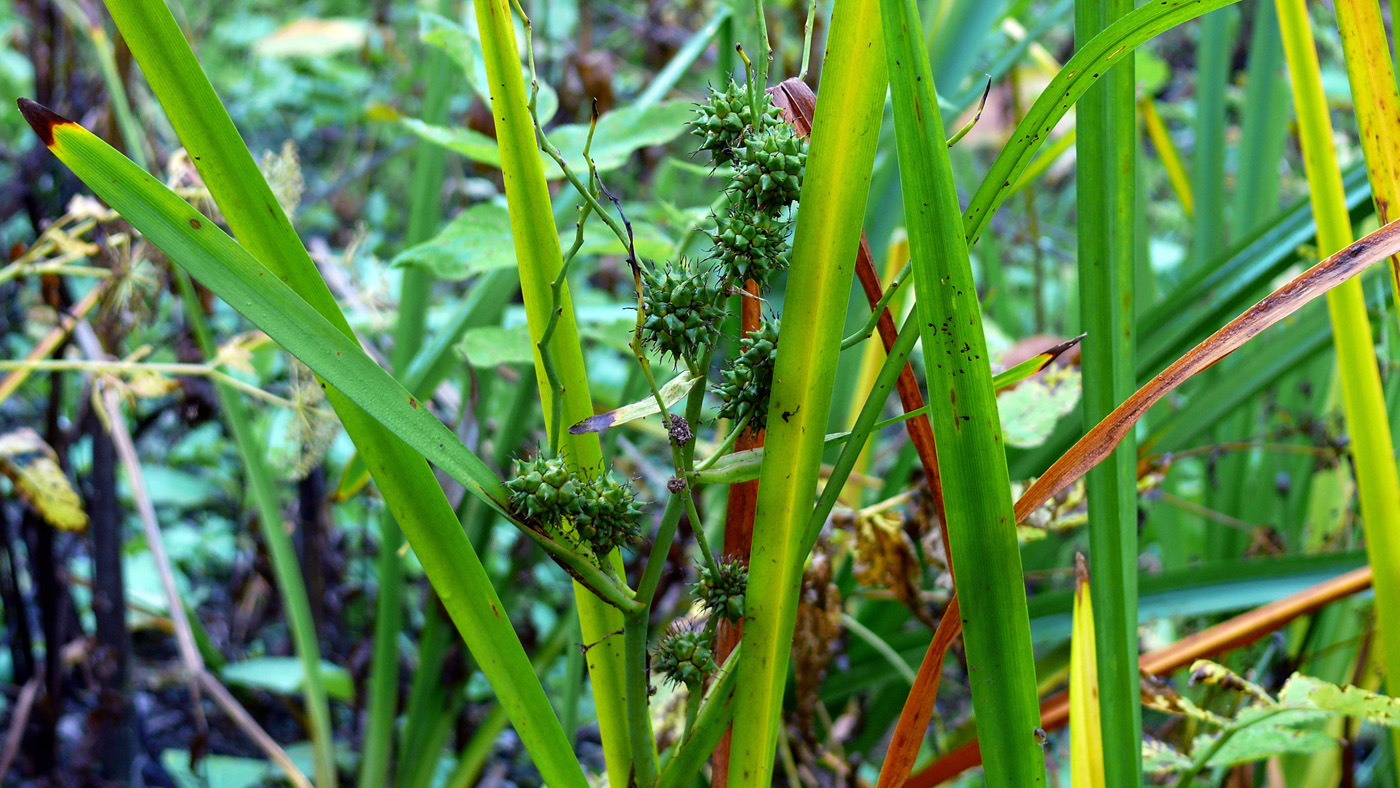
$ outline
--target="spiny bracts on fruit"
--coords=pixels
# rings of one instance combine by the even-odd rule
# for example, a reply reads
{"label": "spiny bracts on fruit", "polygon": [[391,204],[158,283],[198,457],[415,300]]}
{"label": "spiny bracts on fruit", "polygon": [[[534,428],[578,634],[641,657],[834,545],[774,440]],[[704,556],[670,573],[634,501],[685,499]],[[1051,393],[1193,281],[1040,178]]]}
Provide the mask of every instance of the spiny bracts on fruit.
{"label": "spiny bracts on fruit", "polygon": [[615,548],[631,542],[639,536],[642,510],[630,485],[616,481],[606,470],[595,479],[578,478],[579,493],[573,523],[579,537],[588,543],[597,555],[605,555]]}
{"label": "spiny bracts on fruit", "polygon": [[[752,101],[747,83],[740,85],[731,78],[723,89],[710,88],[706,102],[698,106],[697,119],[691,122],[691,132],[701,138],[699,150],[710,151],[714,165],[719,166],[734,163],[734,151],[742,145],[746,137],[754,132]],[[761,98],[763,116],[760,131],[783,124],[780,112],[766,92]]]}
{"label": "spiny bracts on fruit", "polygon": [[515,460],[512,478],[505,483],[511,510],[522,519],[544,528],[573,546],[587,545],[597,555],[605,555],[613,549],[634,540],[639,534],[642,510],[630,485],[616,481],[608,472],[602,472],[595,479],[580,471],[569,469],[561,457],[536,456],[530,460]]}
{"label": "spiny bracts on fruit", "polygon": [[717,574],[707,566],[700,567],[697,592],[698,597],[709,614],[716,615],[729,622],[739,622],[743,617],[747,578],[747,567],[737,559],[718,563]]}
{"label": "spiny bracts on fruit", "polygon": [[718,412],[719,417],[737,421],[748,416],[748,429],[759,430],[765,428],[769,401],[772,391],[773,373],[779,330],[778,321],[766,317],[758,327],[740,340],[739,353],[722,372],[723,380],[715,390],[721,402]]}
{"label": "spiny bracts on fruit", "polygon": [[712,258],[717,261],[723,280],[739,287],[749,280],[755,280],[761,288],[766,286],[772,273],[788,269],[791,253],[787,237],[789,223],[769,214],[755,210],[751,206],[741,205],[725,215],[715,216],[716,226],[712,234],[713,245]]}
{"label": "spiny bracts on fruit", "polygon": [[677,622],[656,646],[652,654],[651,667],[672,684],[685,684],[690,687],[696,687],[717,668],[708,636],[705,632],[692,629],[685,622]]}
{"label": "spiny bracts on fruit", "polygon": [[646,313],[642,326],[643,340],[653,346],[665,357],[669,356],[673,363],[698,360],[704,349],[713,344],[716,324],[724,315],[721,288],[706,271],[691,269],[682,257],[678,263],[659,266],[654,270],[643,270],[643,302]]}
{"label": "spiny bracts on fruit", "polygon": [[774,215],[798,199],[807,155],[807,141],[797,136],[790,126],[784,124],[766,130],[747,139],[743,147],[736,151],[736,175],[731,187],[742,197],[740,201]]}

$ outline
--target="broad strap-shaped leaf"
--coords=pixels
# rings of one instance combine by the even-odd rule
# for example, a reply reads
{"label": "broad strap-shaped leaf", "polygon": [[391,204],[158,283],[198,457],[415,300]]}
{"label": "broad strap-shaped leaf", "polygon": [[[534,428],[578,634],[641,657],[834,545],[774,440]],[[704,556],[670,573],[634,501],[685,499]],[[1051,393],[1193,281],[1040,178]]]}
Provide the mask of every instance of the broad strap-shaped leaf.
{"label": "broad strap-shaped leaf", "polygon": [[761,471],[747,594],[743,657],[738,668],[739,691],[735,703],[729,778],[731,788],[765,788],[769,786],[791,648],[804,554],[801,550],[814,501],[842,328],[853,278],[851,262],[856,256],[872,169],[886,84],[879,19],[875,0],[853,0],[835,5],[801,196],[780,339],[765,443],[785,449],[766,455]]}
{"label": "broad strap-shaped leaf", "polygon": [[930,417],[938,450],[954,580],[964,619],[963,633],[970,672],[996,680],[972,680],[971,692],[989,785],[1040,786],[1046,784],[1045,754],[1034,733],[1040,725],[1028,613],[1004,445],[979,301],[966,240],[962,234],[958,196],[936,97],[936,89],[915,0],[881,0],[880,12],[883,22],[902,187],[906,209],[921,340],[931,408]]}
{"label": "broad strap-shaped leaf", "polygon": [[[21,98],[21,111],[50,150],[159,248],[305,363],[341,394],[504,515],[504,490],[489,469],[422,405],[346,336],[208,219],[145,172],[89,132],[33,102]],[[571,755],[563,732],[482,568],[463,532],[453,524],[440,529],[410,532],[410,539],[423,547],[418,552],[431,581],[444,592],[444,599],[465,639],[541,768],[562,785],[584,788],[582,770]],[[599,588],[611,588],[623,605],[630,601],[598,571]],[[375,466],[376,477],[391,470]]]}

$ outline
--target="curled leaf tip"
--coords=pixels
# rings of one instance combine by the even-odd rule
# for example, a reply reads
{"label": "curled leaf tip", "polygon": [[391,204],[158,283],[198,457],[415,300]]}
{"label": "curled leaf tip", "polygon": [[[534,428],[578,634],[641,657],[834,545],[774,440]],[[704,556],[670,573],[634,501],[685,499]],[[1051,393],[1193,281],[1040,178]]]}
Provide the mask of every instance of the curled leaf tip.
{"label": "curled leaf tip", "polygon": [[1077,552],[1075,556],[1075,565],[1076,587],[1089,583],[1089,572],[1086,558],[1082,552]]}
{"label": "curled leaf tip", "polygon": [[44,143],[47,146],[51,147],[54,143],[53,132],[53,126],[72,122],[40,104],[27,98],[20,97],[17,101],[17,106],[25,119]]}

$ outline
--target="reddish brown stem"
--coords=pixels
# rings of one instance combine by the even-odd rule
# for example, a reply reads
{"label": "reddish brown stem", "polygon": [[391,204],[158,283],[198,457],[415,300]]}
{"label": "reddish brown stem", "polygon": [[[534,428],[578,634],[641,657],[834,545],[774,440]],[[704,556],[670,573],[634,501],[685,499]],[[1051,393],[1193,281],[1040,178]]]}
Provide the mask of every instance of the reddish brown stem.
{"label": "reddish brown stem", "polygon": [[[726,514],[722,555],[725,560],[739,560],[747,564],[751,548],[759,480],[751,480],[730,485]],[[746,283],[746,295],[740,298],[742,334],[746,335],[758,328],[761,318],[758,284],[751,280]],[[727,788],[731,732],[727,728],[712,755],[712,783],[715,788]],[[742,621],[732,624],[722,621],[717,629],[716,644],[719,664],[723,664],[742,637]],[[763,446],[765,432],[746,429],[735,442],[734,452],[738,452]]]}
{"label": "reddish brown stem", "polygon": [[[948,570],[952,572],[952,562],[934,434],[927,416],[921,415],[905,421],[906,429],[919,457],[930,492],[942,537],[943,547]],[[874,266],[872,252],[863,232],[857,261],[856,274],[873,309],[884,296],[880,277]],[[921,409],[925,404],[916,378],[910,365],[906,362],[897,379],[897,392],[906,413]],[[892,348],[898,333],[891,312],[886,307],[878,318],[877,330],[887,353]]]}

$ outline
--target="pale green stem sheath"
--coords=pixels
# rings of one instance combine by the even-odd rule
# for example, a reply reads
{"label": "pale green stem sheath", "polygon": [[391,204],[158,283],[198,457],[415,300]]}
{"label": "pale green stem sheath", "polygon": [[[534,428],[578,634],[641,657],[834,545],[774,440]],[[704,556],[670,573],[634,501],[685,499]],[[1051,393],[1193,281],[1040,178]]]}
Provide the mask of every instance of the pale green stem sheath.
{"label": "pale green stem sheath", "polygon": [[736,678],[743,691],[736,694],[729,779],[731,788],[766,788],[770,783],[804,556],[799,552],[813,504],[841,337],[877,141],[886,83],[878,10],[874,0],[852,0],[835,4],[802,190],[780,339],[784,352],[777,356],[768,420],[767,445],[786,449],[764,455],[751,554],[743,653]]}
{"label": "pale green stem sheath", "polygon": [[[564,287],[556,308],[551,285],[562,267],[562,255],[523,77],[509,0],[482,0],[474,5],[490,87],[490,96],[514,238],[522,291],[532,342],[540,342],[553,309],[558,309],[558,321],[550,341],[551,361],[563,390],[562,423],[573,424],[594,414],[569,288]],[[618,786],[628,785],[635,757],[654,757],[654,741],[631,742],[627,722],[627,696],[622,639],[607,636],[623,628],[623,615],[579,585],[575,594],[583,641],[595,644],[586,655],[610,784]],[[597,434],[572,435],[565,431],[560,437],[559,453],[577,467],[593,473],[603,471],[601,448]],[[554,396],[539,350],[535,347],[535,365],[543,412],[552,413]],[[616,576],[624,576],[620,555],[615,551],[605,559],[612,562]],[[601,206],[591,205],[604,218]],[[581,196],[589,197],[587,189],[580,189]]]}

